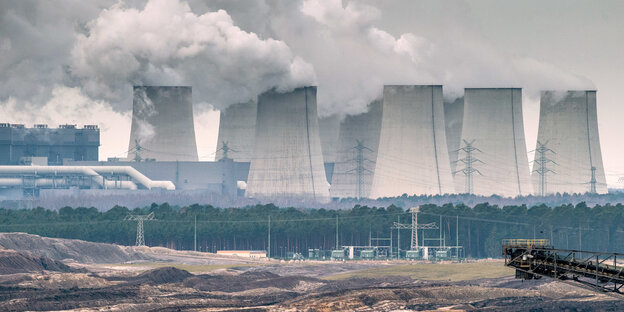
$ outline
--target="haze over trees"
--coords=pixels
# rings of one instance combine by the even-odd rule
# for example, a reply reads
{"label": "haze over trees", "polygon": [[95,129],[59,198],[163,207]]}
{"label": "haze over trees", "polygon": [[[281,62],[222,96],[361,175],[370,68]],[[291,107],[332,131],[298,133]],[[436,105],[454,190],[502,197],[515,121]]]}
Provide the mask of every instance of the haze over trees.
{"label": "haze over trees", "polygon": [[[131,245],[135,244],[136,222],[123,220],[129,214],[147,214],[154,211],[156,221],[145,221],[145,241],[148,246],[163,246],[175,249],[192,250],[194,242],[194,220],[197,219],[197,250],[214,252],[225,249],[266,249],[268,220],[271,216],[271,255],[278,256],[291,252],[300,252],[306,254],[309,248],[335,249],[336,217],[339,224],[339,245],[368,245],[370,237],[390,238],[389,228],[393,222],[411,223],[411,216],[406,209],[392,205],[385,207],[356,206],[344,210],[280,208],[272,204],[235,208],[219,208],[208,205],[173,206],[165,203],[130,210],[125,207],[115,206],[104,213],[95,208],[77,207],[64,207],[58,210],[49,210],[40,207],[20,210],[0,209],[0,232],[25,232],[44,236]],[[456,225],[459,230],[459,245],[466,247],[466,255],[473,258],[500,257],[501,240],[505,238],[550,238],[556,247],[611,252],[624,252],[624,206],[607,204],[590,207],[583,202],[576,205],[538,206],[514,205],[500,206],[483,203],[470,207],[462,204],[422,205],[418,218],[418,223],[442,222],[443,236],[446,240],[446,245],[456,245]],[[409,231],[403,230],[400,242],[402,250],[409,249]],[[437,230],[425,231],[426,238],[438,238],[440,234]],[[392,233],[394,247],[397,243],[397,230]]]}

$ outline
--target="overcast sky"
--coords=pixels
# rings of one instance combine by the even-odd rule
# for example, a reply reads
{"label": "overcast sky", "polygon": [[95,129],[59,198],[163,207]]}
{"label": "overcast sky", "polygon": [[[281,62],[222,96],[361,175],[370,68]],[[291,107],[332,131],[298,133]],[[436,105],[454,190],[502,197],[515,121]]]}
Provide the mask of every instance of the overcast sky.
{"label": "overcast sky", "polygon": [[534,150],[537,133],[540,89],[596,89],[598,93],[598,119],[607,180],[611,187],[621,187],[617,179],[624,174],[624,167],[619,159],[624,151],[620,139],[624,126],[620,121],[624,111],[621,101],[624,81],[624,1],[608,0],[508,1],[490,0],[470,1],[408,0],[402,1],[366,0],[358,1],[304,0],[292,1],[250,0],[242,1],[220,0],[211,1],[145,0],[120,1],[102,0],[15,1],[0,0],[0,111],[2,122],[21,123],[48,123],[53,126],[64,123],[97,124],[102,128],[101,158],[126,156],[130,126],[131,90],[132,84],[184,84],[193,86],[199,154],[202,159],[213,160],[218,128],[218,109],[247,100],[273,87],[283,90],[307,84],[318,84],[319,113],[323,115],[361,113],[369,102],[380,96],[383,84],[444,84],[446,97],[460,96],[464,87],[524,87],[524,110],[527,150]]}

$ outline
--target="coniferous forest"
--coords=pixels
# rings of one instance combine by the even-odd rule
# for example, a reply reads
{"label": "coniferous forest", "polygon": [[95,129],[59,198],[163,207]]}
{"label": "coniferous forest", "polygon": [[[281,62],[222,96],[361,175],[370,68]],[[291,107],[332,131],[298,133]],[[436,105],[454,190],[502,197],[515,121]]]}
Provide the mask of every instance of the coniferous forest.
{"label": "coniferous forest", "polygon": [[[405,229],[400,232],[401,240],[397,239],[397,230],[389,231],[394,221],[410,225],[411,219],[408,209],[395,206],[381,207],[356,206],[343,210],[279,208],[271,204],[239,208],[218,208],[207,205],[173,206],[166,203],[132,210],[118,205],[103,213],[94,208],[76,207],[64,207],[58,210],[49,210],[42,208],[16,210],[0,209],[0,232],[25,232],[49,237],[68,238],[125,245],[134,245],[136,237],[136,221],[123,220],[130,214],[147,214],[153,211],[155,220],[145,222],[145,241],[148,246],[163,246],[174,249],[193,250],[196,223],[198,250],[212,252],[225,249],[267,249],[269,215],[271,220],[271,254],[277,256],[292,252],[306,253],[309,248],[334,249],[336,242],[336,220],[340,245],[369,245],[369,238],[393,238],[393,246],[400,242],[401,250],[409,249],[410,231]],[[473,258],[500,257],[502,238],[549,238],[556,248],[616,252],[624,252],[624,208],[621,204],[588,206],[584,203],[551,207],[544,205],[530,207],[522,206],[498,206],[484,203],[470,207],[463,205],[422,205],[418,217],[418,224],[435,222],[442,225],[442,235],[447,246],[458,244],[464,246],[466,256]],[[424,231],[425,237],[437,238],[441,235],[439,230]]]}

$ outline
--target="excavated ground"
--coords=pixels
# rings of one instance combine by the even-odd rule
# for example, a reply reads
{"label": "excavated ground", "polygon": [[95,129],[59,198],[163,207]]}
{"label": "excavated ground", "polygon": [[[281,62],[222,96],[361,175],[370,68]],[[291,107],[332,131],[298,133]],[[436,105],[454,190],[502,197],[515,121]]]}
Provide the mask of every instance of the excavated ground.
{"label": "excavated ground", "polygon": [[[136,248],[69,240],[57,240],[24,234],[0,235],[0,246],[23,246],[15,250],[0,250],[0,311],[42,311],[65,310],[88,311],[529,311],[624,311],[624,300],[599,294],[550,280],[524,281],[513,279],[511,270],[506,270],[501,262],[482,262],[455,264],[434,264],[394,262],[285,262],[225,257],[202,253],[174,251],[163,248]],[[77,257],[70,257],[85,246],[89,247]],[[112,259],[124,258],[123,263],[108,263]],[[28,253],[25,246],[37,246]]]}

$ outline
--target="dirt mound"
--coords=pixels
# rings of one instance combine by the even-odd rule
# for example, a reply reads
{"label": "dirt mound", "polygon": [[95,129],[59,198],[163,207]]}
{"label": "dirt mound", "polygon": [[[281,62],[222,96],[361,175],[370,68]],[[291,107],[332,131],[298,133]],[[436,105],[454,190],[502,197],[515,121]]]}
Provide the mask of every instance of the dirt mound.
{"label": "dirt mound", "polygon": [[190,277],[184,281],[184,286],[193,288],[204,291],[240,292],[252,289],[265,288],[269,287],[283,289],[295,289],[301,282],[314,283],[325,283],[324,281],[313,278],[298,276],[280,276],[270,272],[253,271],[255,272],[245,272],[238,275],[201,275]]}
{"label": "dirt mound", "polygon": [[89,242],[80,240],[68,239],[49,238],[25,233],[0,233],[0,246],[6,249],[10,249],[18,251],[27,251],[38,257],[45,257],[56,260],[72,259],[81,263],[119,263],[134,260],[150,260],[151,258],[139,252],[135,251],[132,247],[128,247],[111,244]]}
{"label": "dirt mound", "polygon": [[164,267],[147,271],[142,273],[131,279],[131,282],[157,284],[176,283],[181,282],[190,277],[194,275],[185,270],[178,269],[174,267]]}
{"label": "dirt mound", "polygon": [[60,262],[43,256],[37,256],[24,252],[19,252],[11,250],[0,250],[0,274],[13,274],[18,273],[39,272],[45,270],[63,272],[74,272],[75,270]]}

